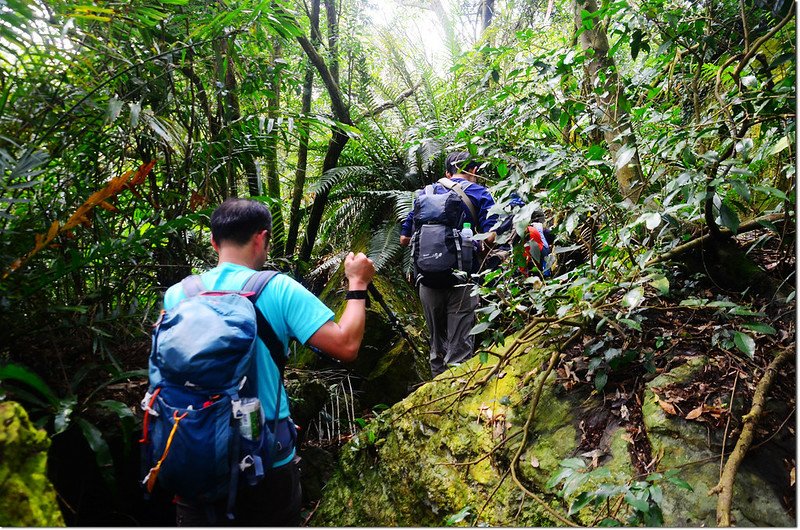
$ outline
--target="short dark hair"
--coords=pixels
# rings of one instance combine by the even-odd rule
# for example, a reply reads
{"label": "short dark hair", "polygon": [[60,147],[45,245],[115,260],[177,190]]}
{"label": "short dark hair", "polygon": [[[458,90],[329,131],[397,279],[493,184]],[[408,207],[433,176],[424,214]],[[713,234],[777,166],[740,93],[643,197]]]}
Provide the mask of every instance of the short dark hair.
{"label": "short dark hair", "polygon": [[479,165],[476,161],[472,160],[470,153],[465,151],[455,152],[449,154],[446,160],[446,171],[453,175],[468,170],[473,169],[475,170],[479,168]]}
{"label": "short dark hair", "polygon": [[249,199],[232,198],[224,201],[213,213],[211,217],[211,229],[212,235],[217,244],[224,242],[230,242],[240,245],[247,243],[253,235],[265,229],[271,234],[272,220],[270,211],[263,203]]}

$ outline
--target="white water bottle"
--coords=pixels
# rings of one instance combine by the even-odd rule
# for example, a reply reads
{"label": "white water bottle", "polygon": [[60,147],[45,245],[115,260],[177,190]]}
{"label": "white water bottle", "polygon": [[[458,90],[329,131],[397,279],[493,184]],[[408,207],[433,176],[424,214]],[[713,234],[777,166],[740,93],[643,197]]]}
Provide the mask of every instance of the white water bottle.
{"label": "white water bottle", "polygon": [[460,232],[462,241],[462,252],[463,270],[469,273],[472,273],[472,263],[474,250],[473,233],[470,223],[464,223],[463,228]]}

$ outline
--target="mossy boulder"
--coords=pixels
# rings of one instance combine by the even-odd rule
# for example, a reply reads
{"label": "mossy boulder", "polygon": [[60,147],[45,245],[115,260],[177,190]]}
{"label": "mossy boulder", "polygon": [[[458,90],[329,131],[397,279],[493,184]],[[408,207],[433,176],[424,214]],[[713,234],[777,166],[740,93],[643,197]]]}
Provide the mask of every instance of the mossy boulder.
{"label": "mossy boulder", "polygon": [[57,503],[55,490],[46,475],[47,453],[50,441],[45,431],[34,427],[22,406],[14,402],[0,402],[0,526],[64,526],[64,521]]}
{"label": "mossy boulder", "polygon": [[[703,426],[678,418],[665,418],[650,389],[669,380],[691,378],[701,359],[650,382],[645,391],[639,426],[644,425],[644,437],[632,431],[630,422],[610,414],[597,420],[611,398],[582,385],[568,392],[557,382],[555,370],[540,386],[552,353],[529,344],[516,350],[505,365],[493,370],[506,351],[499,347],[483,366],[478,357],[437,377],[376,418],[343,448],[338,466],[324,490],[324,498],[310,522],[314,526],[441,526],[445,524],[491,526],[565,526],[567,517],[575,524],[593,526],[603,520],[610,505],[618,521],[627,522],[634,511],[622,494],[616,494],[612,503],[590,503],[568,516],[572,502],[604,490],[628,491],[633,486],[654,484],[665,526],[714,526],[716,497],[707,494],[719,478],[719,457],[699,463],[718,453],[704,446]],[[757,469],[743,465],[738,476],[733,513],[738,525],[794,526],[777,493]],[[632,460],[634,438],[650,442],[658,472],[676,471],[678,476],[648,484]],[[548,487],[549,479],[563,470],[565,459],[582,463],[572,475],[581,479],[568,488]],[[532,398],[542,389],[534,417],[530,418]],[[683,488],[684,482],[694,489],[693,493]]]}

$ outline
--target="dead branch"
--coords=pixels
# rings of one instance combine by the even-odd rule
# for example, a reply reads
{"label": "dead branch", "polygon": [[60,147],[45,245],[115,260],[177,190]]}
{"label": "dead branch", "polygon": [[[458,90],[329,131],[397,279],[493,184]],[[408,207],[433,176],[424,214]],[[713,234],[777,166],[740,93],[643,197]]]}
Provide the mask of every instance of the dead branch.
{"label": "dead branch", "polygon": [[727,461],[719,482],[708,494],[718,494],[716,519],[717,525],[721,527],[729,527],[731,523],[731,506],[733,494],[733,487],[736,474],[739,467],[751,445],[754,435],[756,426],[762,414],[767,395],[776,376],[780,364],[789,357],[793,350],[788,348],[781,351],[777,357],[772,361],[765,371],[755,390],[751,410],[742,418],[743,422],[742,432],[733,451]]}
{"label": "dead branch", "polygon": [[355,122],[357,123],[366,118],[374,118],[385,111],[396,107],[403,101],[412,95],[422,83],[421,79],[417,84],[403,92],[393,101],[384,103],[369,111],[361,117],[356,118]]}
{"label": "dead branch", "polygon": [[[712,234],[708,234],[678,246],[669,251],[654,258],[648,261],[645,265],[649,266],[674,259],[676,257],[704,244],[712,238]],[[738,229],[737,234],[748,232],[763,227],[760,223],[765,221],[774,222],[785,219],[785,214],[781,213],[779,214],[773,214],[757,218],[742,224]],[[724,228],[719,230],[722,236],[728,236],[733,234],[730,230]]]}

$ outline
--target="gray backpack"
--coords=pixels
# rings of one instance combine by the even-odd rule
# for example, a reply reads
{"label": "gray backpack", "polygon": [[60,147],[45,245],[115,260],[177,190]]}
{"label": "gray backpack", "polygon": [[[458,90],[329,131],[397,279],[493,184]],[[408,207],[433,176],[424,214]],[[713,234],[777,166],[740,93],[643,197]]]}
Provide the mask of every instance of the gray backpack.
{"label": "gray backpack", "polygon": [[465,221],[463,204],[467,205],[473,219],[477,219],[474,205],[464,191],[467,186],[443,177],[438,182],[449,191],[437,194],[434,185],[427,185],[415,200],[413,217],[414,227],[411,243],[416,282],[431,288],[448,288],[464,281],[456,276],[455,271],[470,273],[477,272],[477,260],[473,259],[474,253],[474,241],[462,236],[461,229]]}

